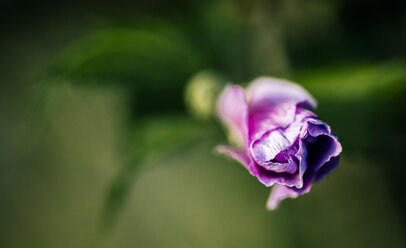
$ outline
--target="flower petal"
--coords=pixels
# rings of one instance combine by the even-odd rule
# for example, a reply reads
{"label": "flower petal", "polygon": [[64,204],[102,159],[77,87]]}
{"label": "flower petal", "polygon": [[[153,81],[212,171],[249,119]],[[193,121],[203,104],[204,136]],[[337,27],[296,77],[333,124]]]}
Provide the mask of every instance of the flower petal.
{"label": "flower petal", "polygon": [[[306,186],[308,185],[304,185],[304,175],[306,174],[308,165],[307,164],[307,149],[302,143],[296,156],[299,161],[299,171],[296,175],[297,181],[299,186],[280,185],[274,185],[270,195],[267,202],[267,210],[273,210],[277,208],[280,202],[286,198],[295,198],[301,194],[307,193],[311,188]],[[305,190],[299,190],[304,189]]]}
{"label": "flower petal", "polygon": [[[296,115],[294,118],[294,122],[290,124],[287,128],[278,128],[265,132],[262,136],[257,139],[252,141],[250,148],[250,151],[252,156],[258,164],[266,169],[276,172],[296,173],[297,169],[297,164],[292,161],[291,157],[298,153],[300,149],[303,150],[303,148],[300,148],[301,144],[301,140],[299,138],[303,128],[304,122],[310,118],[318,117],[313,113],[300,107],[298,107],[296,111]],[[297,155],[297,159],[302,160]],[[300,153],[307,152],[305,151],[300,151]]]}
{"label": "flower petal", "polygon": [[[300,194],[303,194],[309,192],[313,182],[320,180],[326,175],[337,167],[338,163],[338,157],[342,150],[342,148],[335,135],[330,132],[330,127],[326,124],[318,120],[310,119],[308,125],[308,136],[304,140],[305,146],[307,149],[307,168],[305,173],[303,176],[303,187],[299,188],[291,188]],[[320,125],[315,125],[311,123],[317,123]]]}
{"label": "flower petal", "polygon": [[280,202],[281,201],[286,198],[296,198],[299,194],[291,189],[285,186],[281,185],[275,185],[272,190],[268,199],[267,204],[267,209],[269,210],[273,210],[277,208]]}
{"label": "flower petal", "polygon": [[320,120],[312,118],[306,118],[306,132],[307,136],[301,142],[299,150],[295,156],[299,159],[299,169],[298,176],[295,178],[303,185],[299,187],[286,184],[278,184],[274,186],[267,203],[267,208],[271,210],[275,209],[284,198],[294,198],[302,194],[308,193],[310,190],[313,182],[320,180],[338,166],[339,155],[342,150],[342,148],[335,135],[331,133],[331,130],[329,126]]}
{"label": "flower petal", "polygon": [[324,164],[317,172],[314,177],[313,181],[318,181],[322,179],[325,176],[337,168],[339,160],[339,156],[334,156],[336,157],[331,157],[329,161]]}
{"label": "flower petal", "polygon": [[317,119],[309,119],[307,125],[308,125],[307,129],[308,135],[307,140],[309,152],[316,155],[311,155],[315,158],[311,158],[316,165],[315,169],[319,170],[321,166],[325,163],[330,160],[330,158],[338,156],[342,152],[342,147],[336,136],[332,133],[330,127],[325,123]]}
{"label": "flower petal", "polygon": [[297,165],[291,161],[290,157],[296,153],[298,148],[295,142],[299,134],[300,130],[300,126],[296,125],[291,125],[286,130],[280,129],[276,129],[265,133],[263,137],[259,139],[252,143],[250,151],[251,151],[253,157],[257,163],[266,169],[271,170],[275,172],[279,172],[294,173],[297,169]]}
{"label": "flower petal", "polygon": [[232,140],[241,145],[247,144],[248,126],[248,108],[246,99],[245,94],[242,88],[238,86],[234,85],[228,85],[223,91],[219,97],[217,108],[218,115],[220,119],[228,129],[230,135]]}
{"label": "flower petal", "polygon": [[279,105],[283,103],[292,101],[298,104],[306,107],[315,108],[317,104],[315,99],[301,86],[292,82],[286,80],[268,77],[260,77],[252,82],[249,86],[247,90],[249,102],[249,107],[250,111],[253,109],[266,107],[275,106]]}
{"label": "flower petal", "polygon": [[294,102],[287,102],[282,104],[278,105],[261,108],[254,108],[249,110],[249,141],[252,141],[258,139],[263,136],[266,131],[272,130],[276,128],[284,128],[291,124],[295,120],[295,116],[297,108],[297,104]]}
{"label": "flower petal", "polygon": [[299,149],[296,155],[294,156],[297,158],[299,162],[298,181],[297,186],[293,186],[296,188],[300,188],[299,189],[304,187],[304,176],[308,168],[308,152],[307,148],[303,143],[301,140],[299,143]]}
{"label": "flower petal", "polygon": [[[268,170],[254,162],[250,165],[249,169],[250,173],[258,178],[258,180],[266,186],[269,187],[275,184],[285,185],[291,187],[302,187],[302,183],[300,179],[300,174],[298,173],[291,174],[287,173],[279,173]],[[296,160],[295,163],[297,164]]]}
{"label": "flower petal", "polygon": [[226,155],[236,160],[246,167],[248,169],[252,161],[251,159],[244,150],[240,150],[232,147],[221,145],[220,145],[216,147],[216,152],[222,154]]}

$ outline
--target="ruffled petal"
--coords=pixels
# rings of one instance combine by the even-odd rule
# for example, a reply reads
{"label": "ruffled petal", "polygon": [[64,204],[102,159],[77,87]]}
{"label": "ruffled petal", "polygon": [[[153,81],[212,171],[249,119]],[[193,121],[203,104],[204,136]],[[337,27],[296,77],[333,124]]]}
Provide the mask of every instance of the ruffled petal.
{"label": "ruffled petal", "polygon": [[304,187],[304,177],[306,172],[308,168],[308,153],[307,146],[304,145],[302,141],[300,141],[299,144],[299,149],[297,153],[296,155],[295,153],[295,157],[299,162],[298,181],[297,185],[299,186],[293,186],[296,188],[300,189]]}
{"label": "ruffled petal", "polygon": [[334,156],[336,157],[331,157],[329,161],[324,164],[316,173],[314,178],[313,181],[317,181],[321,180],[325,176],[336,169],[338,167],[339,157],[340,156]]}
{"label": "ruffled petal", "polygon": [[247,144],[248,128],[248,107],[244,91],[241,87],[234,85],[228,85],[223,91],[219,97],[217,108],[218,116],[219,118],[227,128],[232,140],[242,146]]}
{"label": "ruffled petal", "polygon": [[267,209],[272,210],[276,209],[279,205],[280,202],[286,198],[295,198],[302,194],[307,193],[310,189],[304,182],[305,174],[307,171],[308,166],[307,163],[307,150],[305,145],[301,145],[298,152],[296,156],[299,162],[299,170],[296,176],[296,186],[278,184],[274,185],[270,195],[267,202]]}
{"label": "ruffled petal", "polygon": [[305,129],[306,135],[301,142],[299,150],[295,156],[298,160],[299,168],[298,174],[296,175],[297,185],[283,184],[278,183],[274,186],[267,203],[267,208],[271,210],[275,209],[284,198],[294,198],[298,196],[309,192],[314,181],[318,181],[335,169],[337,168],[340,154],[342,150],[341,145],[334,134],[332,134],[329,126],[318,119],[310,118],[306,118]]}
{"label": "ruffled petal", "polygon": [[285,103],[269,107],[261,108],[249,109],[249,141],[252,141],[258,139],[263,136],[266,131],[272,130],[276,128],[284,128],[288,126],[293,122],[294,122],[297,109],[297,104],[294,102],[285,102]]}
{"label": "ruffled petal", "polygon": [[[284,185],[290,187],[302,187],[302,183],[300,179],[299,173],[290,174],[288,173],[281,173],[275,172],[268,170],[254,162],[250,165],[250,166],[249,170],[252,175],[257,177],[259,181],[268,187],[275,185],[273,184],[277,184]],[[295,163],[297,164],[296,160]]]}
{"label": "ruffled petal", "polygon": [[295,122],[302,123],[305,119],[310,118],[318,118],[317,115],[310,111],[299,106],[297,102],[293,101],[288,101],[278,105],[274,105],[266,106],[261,107],[249,108],[248,124],[249,124],[248,135],[250,143],[251,142],[260,138],[267,132],[274,129],[279,128],[285,128]]}
{"label": "ruffled petal", "polygon": [[259,165],[268,170],[275,172],[296,173],[298,166],[296,165],[301,163],[296,163],[290,159],[298,153],[300,153],[296,158],[300,161],[304,151],[301,147],[301,142],[300,135],[304,126],[304,122],[310,118],[318,117],[313,113],[305,109],[298,107],[296,111],[296,115],[294,118],[294,122],[290,124],[287,128],[278,128],[265,132],[262,136],[257,139],[252,141],[250,148],[251,155]]}
{"label": "ruffled petal", "polygon": [[293,124],[286,129],[276,129],[268,132],[264,134],[262,138],[259,139],[252,143],[250,150],[255,161],[266,169],[276,172],[280,172],[293,173],[297,171],[297,164],[292,162],[291,156],[297,152],[298,148],[298,144],[295,144],[300,131],[300,125],[293,125]]}
{"label": "ruffled petal", "polygon": [[279,105],[283,103],[290,102],[294,102],[302,106],[306,107],[315,108],[317,104],[315,99],[301,86],[292,82],[286,80],[268,77],[260,77],[253,81],[249,86],[247,90],[247,93],[249,101],[249,107],[250,111],[258,108],[271,107]]}
{"label": "ruffled petal", "polygon": [[[313,182],[321,179],[330,172],[335,169],[338,165],[339,154],[341,153],[342,149],[341,145],[334,134],[332,134],[328,125],[318,120],[310,119],[307,128],[308,136],[303,141],[303,147],[306,147],[307,151],[307,168],[305,173],[303,176],[303,187],[299,188],[291,188],[300,194],[303,194],[309,192]],[[313,124],[317,122],[317,125]]]}
{"label": "ruffled petal", "polygon": [[311,162],[315,163],[315,169],[319,170],[321,166],[328,161],[333,157],[339,156],[342,151],[342,147],[336,136],[331,132],[331,128],[325,123],[317,119],[309,119],[307,123],[307,131],[308,135],[305,141],[308,145],[307,144],[309,151],[312,155],[311,159],[310,157]]}

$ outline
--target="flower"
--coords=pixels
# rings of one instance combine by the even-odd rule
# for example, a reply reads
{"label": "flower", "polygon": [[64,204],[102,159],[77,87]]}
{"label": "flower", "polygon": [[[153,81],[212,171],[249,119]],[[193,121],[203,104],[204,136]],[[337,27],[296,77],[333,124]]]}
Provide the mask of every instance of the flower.
{"label": "flower", "polygon": [[237,145],[233,147],[221,145],[217,147],[217,151],[232,157],[244,165],[252,175],[257,177],[261,183],[268,187],[273,186],[272,190],[267,203],[267,208],[271,210],[276,208],[282,200],[289,197],[294,199],[299,195],[309,192],[313,182],[318,181],[337,167],[339,158],[342,148],[337,138],[328,125],[320,120],[317,115],[306,108],[316,108],[316,101],[305,89],[294,83],[280,79],[265,77],[261,77],[249,84],[246,90],[236,85],[227,85],[219,97],[217,105],[217,110],[219,118],[226,127],[231,141]]}

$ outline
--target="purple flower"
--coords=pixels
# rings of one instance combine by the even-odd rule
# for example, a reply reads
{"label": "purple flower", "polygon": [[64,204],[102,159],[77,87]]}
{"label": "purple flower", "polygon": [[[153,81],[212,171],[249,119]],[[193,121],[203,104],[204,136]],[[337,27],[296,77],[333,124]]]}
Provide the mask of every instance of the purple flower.
{"label": "purple flower", "polygon": [[237,145],[236,147],[220,146],[216,149],[221,153],[226,154],[242,163],[252,175],[257,177],[266,187],[274,186],[267,203],[268,209],[275,209],[281,200],[288,197],[293,198],[310,191],[312,183],[321,179],[337,167],[339,155],[342,150],[341,145],[327,124],[323,122],[312,112],[307,109],[316,107],[316,102],[310,94],[300,86],[285,80],[263,77],[255,80],[247,87],[246,91],[237,85],[228,85],[221,94],[218,101],[218,114],[220,119],[224,124],[229,132],[229,136]]}

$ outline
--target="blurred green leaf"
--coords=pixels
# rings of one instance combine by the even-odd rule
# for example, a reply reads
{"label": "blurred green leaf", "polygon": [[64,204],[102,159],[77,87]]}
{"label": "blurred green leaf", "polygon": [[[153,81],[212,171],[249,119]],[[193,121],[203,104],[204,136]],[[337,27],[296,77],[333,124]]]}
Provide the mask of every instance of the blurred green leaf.
{"label": "blurred green leaf", "polygon": [[108,191],[103,218],[103,223],[105,227],[111,226],[117,218],[125,202],[134,180],[145,167],[145,165],[150,165],[155,163],[168,156],[175,156],[180,154],[186,152],[188,148],[198,141],[210,134],[213,130],[210,125],[200,126],[195,122],[186,117],[180,116],[158,116],[160,117],[147,118],[139,122],[133,129],[130,136],[130,142],[128,148],[129,159],[119,172]]}
{"label": "blurred green leaf", "polygon": [[379,96],[383,97],[394,94],[399,93],[406,88],[406,63],[402,61],[398,62],[390,62],[378,64],[364,63],[347,63],[344,65],[333,65],[319,68],[303,70],[296,75],[296,81],[304,85],[316,98],[325,99],[329,99],[329,101],[355,100],[372,96]]}
{"label": "blurred green leaf", "polygon": [[136,85],[142,85],[145,87],[155,87],[158,85],[165,88],[184,83],[189,75],[199,69],[204,62],[197,49],[188,40],[181,31],[169,25],[156,25],[153,27],[147,27],[134,29],[126,28],[114,28],[98,30],[89,32],[80,37],[66,48],[62,53],[54,71],[57,76],[82,80],[88,83],[125,83],[126,86],[133,87]]}

